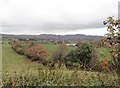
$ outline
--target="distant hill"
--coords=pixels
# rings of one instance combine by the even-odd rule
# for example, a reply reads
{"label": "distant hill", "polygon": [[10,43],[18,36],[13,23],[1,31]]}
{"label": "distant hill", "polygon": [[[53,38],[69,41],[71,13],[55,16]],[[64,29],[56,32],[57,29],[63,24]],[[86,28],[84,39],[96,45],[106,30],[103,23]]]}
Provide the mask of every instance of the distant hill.
{"label": "distant hill", "polygon": [[69,35],[59,35],[47,34],[33,35],[20,35],[6,34],[2,34],[2,38],[5,39],[3,38],[12,39],[28,39],[41,40],[51,40],[49,39],[56,40],[83,40],[94,41],[98,40],[103,36],[99,36],[85,35],[81,34]]}

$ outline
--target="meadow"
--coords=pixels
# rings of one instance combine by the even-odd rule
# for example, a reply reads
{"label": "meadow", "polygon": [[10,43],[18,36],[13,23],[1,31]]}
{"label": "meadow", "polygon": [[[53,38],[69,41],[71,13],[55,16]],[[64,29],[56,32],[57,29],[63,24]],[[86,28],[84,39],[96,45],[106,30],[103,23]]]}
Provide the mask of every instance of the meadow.
{"label": "meadow", "polygon": [[[62,68],[58,69],[52,69],[41,64],[36,62],[31,62],[30,59],[29,59],[23,55],[20,55],[14,51],[11,47],[9,43],[9,41],[3,41],[2,46],[2,67],[3,85],[6,86],[11,86],[9,85],[16,86],[52,86],[88,86],[102,86],[100,85],[107,86],[118,86],[117,77],[110,73],[94,72],[95,71],[89,72],[91,71],[86,71],[78,69],[69,70],[63,66]],[[48,44],[41,44],[44,46],[48,49],[51,53],[54,52],[57,46],[56,45]],[[110,56],[107,50],[103,48],[98,49],[102,51],[103,51],[108,58],[110,57]],[[70,47],[69,49],[70,51],[75,49],[74,47]]]}
{"label": "meadow", "polygon": [[[33,69],[31,70],[36,70],[39,66],[43,66],[41,67],[46,68],[44,66],[36,62],[31,62],[26,56],[22,55],[20,55],[13,50],[10,45],[9,43],[8,45],[9,41],[3,41],[2,48],[2,65],[3,63],[2,67],[3,71],[8,71],[9,72],[10,70],[10,73],[15,71],[19,71],[24,70],[28,68]],[[41,44],[41,45],[46,47],[49,51],[51,54],[56,50],[57,46],[52,44]],[[74,47],[70,47],[70,50],[74,50],[75,48]]]}

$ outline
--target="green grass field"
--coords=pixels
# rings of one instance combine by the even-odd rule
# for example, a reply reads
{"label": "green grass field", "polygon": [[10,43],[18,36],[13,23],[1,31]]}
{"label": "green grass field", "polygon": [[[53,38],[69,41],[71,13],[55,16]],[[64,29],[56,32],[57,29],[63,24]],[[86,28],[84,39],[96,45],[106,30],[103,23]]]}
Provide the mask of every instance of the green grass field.
{"label": "green grass field", "polygon": [[[40,44],[47,48],[49,52],[53,53],[57,48],[57,45],[51,44]],[[68,46],[69,51],[77,49],[76,48],[76,47]]]}
{"label": "green grass field", "polygon": [[49,52],[53,53],[55,51],[57,47],[56,45],[50,44],[40,44],[43,46],[47,48]]}
{"label": "green grass field", "polygon": [[[31,68],[31,70],[39,69],[38,68],[39,64],[41,66],[44,66],[36,62],[31,62],[31,60],[29,60],[26,56],[22,55],[20,55],[13,50],[10,45],[10,44],[7,43],[10,41],[3,41],[2,48],[2,54],[1,52],[2,56],[2,65],[3,63],[2,67],[3,71],[6,71],[11,72],[24,70],[30,68]],[[48,44],[41,44],[46,47],[51,54],[56,50],[57,46],[58,45]],[[69,50],[70,52],[70,50],[74,50],[75,48],[74,47],[70,47]]]}
{"label": "green grass field", "polygon": [[31,62],[29,59],[22,55],[20,55],[17,53],[12,49],[11,48],[7,41],[4,41],[2,45],[2,67],[3,71],[6,71],[11,72],[24,70],[29,68],[30,66],[32,70],[37,69],[35,68],[39,65],[38,64],[37,62]]}
{"label": "green grass field", "polygon": [[[116,80],[116,75],[115,77],[112,75],[108,73],[107,74],[96,72],[92,72],[79,70],[76,74],[76,72],[75,70],[61,69],[54,69],[53,71],[57,72],[56,73],[56,74],[52,76],[53,73],[49,74],[50,72],[51,71],[47,70],[48,77],[44,74],[42,74],[46,72],[44,70],[48,69],[48,68],[36,62],[32,62],[27,58],[23,55],[20,55],[13,50],[8,43],[8,41],[3,41],[2,48],[2,65],[4,81],[3,80],[4,84],[9,83],[8,76],[7,78],[6,73],[10,74],[10,77],[12,77],[12,80],[18,79],[17,81],[22,80],[18,78],[23,74],[25,75],[26,73],[26,77],[30,80],[28,82],[30,83],[36,81],[38,81],[34,83],[42,83],[44,83],[40,85],[48,85],[46,84],[53,85],[53,84],[57,83],[58,86],[60,82],[64,83],[61,85],[69,85],[69,82],[72,82],[74,85],[101,85],[101,81],[100,81],[101,79],[103,83],[109,85],[112,83],[115,85],[117,85],[115,80]],[[56,48],[57,46],[49,44],[42,44],[51,52],[53,52]],[[41,74],[39,75],[38,70],[38,68],[42,68]],[[38,76],[42,76],[41,77],[42,81],[39,81]],[[70,50],[74,50],[75,49],[74,47],[70,47]],[[48,83],[49,81],[52,82],[51,79],[55,82],[55,83]],[[109,79],[104,79],[104,77],[109,77]],[[106,55],[109,56],[106,50],[105,51],[103,51],[107,53]],[[62,78],[60,79],[60,75],[62,75]],[[30,71],[33,74],[29,74]],[[80,82],[78,82],[74,80],[78,80]],[[73,82],[77,82],[77,84],[76,83],[74,84]],[[18,84],[20,83],[18,82],[17,82]],[[100,49],[103,50],[104,50],[104,49]],[[50,80],[49,78],[50,75]],[[55,79],[56,81],[53,80]],[[95,80],[90,80],[93,79]],[[60,80],[59,81],[58,81],[56,80]],[[76,76],[77,74],[77,78]],[[14,81],[10,81],[12,82]],[[25,74],[24,73],[25,71]],[[80,84],[81,83],[83,84]]]}
{"label": "green grass field", "polygon": [[[37,69],[38,65],[41,65],[36,62],[31,62],[28,58],[23,55],[20,55],[17,53],[12,49],[11,48],[10,44],[8,44],[8,41],[3,41],[2,48],[2,65],[3,63],[2,67],[3,71],[9,71],[14,72],[12,71],[17,71],[21,70],[19,71],[29,68],[33,69],[31,70]],[[58,45],[48,44],[41,44],[45,47],[46,47],[51,54],[56,50],[57,46]],[[99,48],[98,50],[102,51],[106,57],[111,59],[111,57],[108,51],[106,50],[108,49],[103,48]],[[74,47],[69,47],[69,51],[77,49]]]}

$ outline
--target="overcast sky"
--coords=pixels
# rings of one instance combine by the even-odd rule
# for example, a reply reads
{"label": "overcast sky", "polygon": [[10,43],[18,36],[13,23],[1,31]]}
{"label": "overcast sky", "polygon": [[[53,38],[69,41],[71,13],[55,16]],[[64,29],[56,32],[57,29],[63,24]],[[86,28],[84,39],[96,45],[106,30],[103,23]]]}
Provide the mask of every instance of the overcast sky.
{"label": "overcast sky", "polygon": [[107,32],[106,31],[105,25],[104,27],[102,23],[107,17],[112,16],[114,16],[116,19],[118,16],[118,1],[120,0],[0,0],[0,29],[1,27],[0,33],[25,34],[44,34],[42,33],[49,34],[63,34],[61,35],[68,34],[78,34],[97,35],[103,35]]}

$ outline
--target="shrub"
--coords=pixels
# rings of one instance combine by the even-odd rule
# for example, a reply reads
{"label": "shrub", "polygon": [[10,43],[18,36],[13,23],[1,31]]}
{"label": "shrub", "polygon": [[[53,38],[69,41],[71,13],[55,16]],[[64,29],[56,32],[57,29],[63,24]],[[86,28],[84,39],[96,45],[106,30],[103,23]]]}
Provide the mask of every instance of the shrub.
{"label": "shrub", "polygon": [[20,43],[17,41],[11,41],[10,43],[12,48],[13,48],[15,51],[17,47],[20,47]]}
{"label": "shrub", "polygon": [[20,47],[18,47],[14,50],[18,51],[16,52],[22,55],[25,53],[25,50]]}
{"label": "shrub", "polygon": [[41,61],[46,58],[49,54],[47,49],[39,45],[40,46],[34,46],[30,48],[27,49],[25,53],[25,54],[27,57],[32,59],[32,61]]}
{"label": "shrub", "polygon": [[72,51],[69,53],[68,54],[65,59],[65,63],[66,67],[70,69],[73,68],[74,68],[74,63],[76,63],[77,62],[76,51]]}
{"label": "shrub", "polygon": [[63,44],[59,44],[56,50],[53,54],[53,63],[58,63],[59,64],[58,67],[59,69],[60,67],[64,61],[64,59],[68,53],[68,47],[67,46]]}
{"label": "shrub", "polygon": [[35,46],[36,46],[36,43],[33,41],[29,41],[28,48]]}
{"label": "shrub", "polygon": [[8,44],[11,44],[12,49],[13,49],[18,53],[22,55],[25,53],[25,50],[22,46],[21,42],[19,41],[12,41]]}
{"label": "shrub", "polygon": [[78,62],[82,64],[83,65],[88,65],[91,59],[94,58],[95,53],[94,48],[91,43],[85,42],[81,43],[81,44],[76,51],[76,55],[78,59]]}
{"label": "shrub", "polygon": [[88,67],[86,66],[88,66],[91,59],[94,58],[95,54],[95,52],[94,48],[92,44],[88,42],[82,42],[81,45],[79,45],[77,49],[75,51],[71,51],[67,56],[65,62],[66,60],[66,65],[70,60],[70,62],[77,63],[78,63],[82,66]]}

